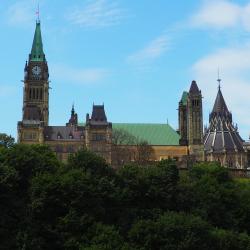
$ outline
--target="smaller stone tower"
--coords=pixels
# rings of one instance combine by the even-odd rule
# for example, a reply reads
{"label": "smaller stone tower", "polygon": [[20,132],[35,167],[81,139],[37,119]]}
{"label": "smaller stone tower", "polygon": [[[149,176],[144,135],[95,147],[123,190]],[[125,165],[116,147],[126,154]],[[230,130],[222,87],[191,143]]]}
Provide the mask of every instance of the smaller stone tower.
{"label": "smaller stone tower", "polygon": [[184,91],[182,95],[182,97],[179,103],[178,113],[179,121],[179,131],[180,137],[179,144],[182,146],[186,146],[188,145],[187,130],[187,106],[188,92]]}
{"label": "smaller stone tower", "polygon": [[189,92],[183,91],[182,97],[180,101],[178,110],[179,114],[179,127],[180,139],[179,144],[183,146],[188,146],[189,151],[189,155],[196,161],[203,161],[204,159],[203,133],[203,123],[202,100],[202,95],[195,81],[192,81],[191,86]]}
{"label": "smaller stone tower", "polygon": [[91,118],[90,118],[88,113],[86,116],[86,122],[85,133],[86,147],[90,150],[95,152],[103,157],[109,163],[111,163],[111,157],[112,135],[112,123],[108,122],[105,112],[104,105],[93,105],[93,108]]}
{"label": "smaller stone tower", "polygon": [[190,155],[194,155],[196,160],[199,161],[203,161],[204,159],[204,155],[203,134],[203,119],[202,100],[202,96],[201,92],[198,87],[196,82],[192,81],[187,100],[187,134],[189,150]]}

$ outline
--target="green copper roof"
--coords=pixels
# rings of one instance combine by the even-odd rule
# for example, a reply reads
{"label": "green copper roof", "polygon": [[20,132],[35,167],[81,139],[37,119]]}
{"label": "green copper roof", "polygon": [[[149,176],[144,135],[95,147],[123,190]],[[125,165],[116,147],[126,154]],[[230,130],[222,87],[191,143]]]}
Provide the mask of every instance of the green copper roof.
{"label": "green copper roof", "polygon": [[39,20],[36,24],[36,27],[33,42],[30,58],[31,61],[43,61],[45,60],[45,56],[44,56],[42,40],[41,31],[40,23]]}
{"label": "green copper roof", "polygon": [[181,100],[184,106],[185,105],[187,104],[188,92],[184,91],[182,95]]}
{"label": "green copper roof", "polygon": [[124,130],[131,135],[143,141],[147,141],[149,145],[179,145],[179,139],[180,139],[179,135],[172,127],[167,124],[144,124],[122,123],[112,123],[112,126],[113,130],[116,129],[120,129]]}

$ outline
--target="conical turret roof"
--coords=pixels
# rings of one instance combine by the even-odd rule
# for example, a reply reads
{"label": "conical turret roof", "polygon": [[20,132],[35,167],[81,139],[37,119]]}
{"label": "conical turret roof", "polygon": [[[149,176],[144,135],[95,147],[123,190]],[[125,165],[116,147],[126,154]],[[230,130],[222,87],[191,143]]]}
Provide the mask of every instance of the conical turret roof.
{"label": "conical turret roof", "polygon": [[243,141],[238,132],[238,128],[233,125],[232,120],[232,115],[229,111],[221,91],[220,86],[217,95],[215,101],[213,109],[209,117],[209,127],[205,133],[204,140],[204,144],[205,152],[221,153],[234,152],[244,152]]}
{"label": "conical turret roof", "polygon": [[196,81],[193,80],[190,87],[189,94],[200,94],[199,88],[198,87]]}
{"label": "conical turret roof", "polygon": [[229,113],[229,111],[226,104],[223,96],[221,90],[220,86],[218,90],[218,91],[214,105],[212,112],[217,113]]}
{"label": "conical turret roof", "polygon": [[45,56],[43,50],[42,36],[41,33],[40,21],[37,21],[36,23],[36,27],[33,41],[32,48],[30,56],[30,61],[45,61]]}

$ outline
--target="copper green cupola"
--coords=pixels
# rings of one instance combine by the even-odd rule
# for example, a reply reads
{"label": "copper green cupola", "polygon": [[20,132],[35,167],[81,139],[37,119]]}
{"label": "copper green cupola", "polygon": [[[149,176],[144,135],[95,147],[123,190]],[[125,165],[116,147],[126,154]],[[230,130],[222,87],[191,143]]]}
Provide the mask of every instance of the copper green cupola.
{"label": "copper green cupola", "polygon": [[42,37],[41,32],[40,21],[37,21],[36,23],[36,27],[34,36],[32,48],[30,56],[30,61],[37,62],[42,62],[46,61],[44,51],[43,53],[43,48]]}

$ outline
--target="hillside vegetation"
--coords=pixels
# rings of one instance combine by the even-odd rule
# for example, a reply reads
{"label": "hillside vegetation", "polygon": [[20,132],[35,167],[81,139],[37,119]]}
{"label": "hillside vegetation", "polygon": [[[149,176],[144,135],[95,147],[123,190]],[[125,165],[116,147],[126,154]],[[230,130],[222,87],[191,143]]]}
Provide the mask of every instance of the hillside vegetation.
{"label": "hillside vegetation", "polygon": [[151,250],[166,249],[170,250],[221,249],[225,250],[250,249],[250,183],[236,181],[231,179],[226,169],[222,168],[214,163],[205,163],[195,166],[187,174],[180,177],[178,170],[173,161],[165,159],[154,166],[146,166],[128,165],[116,170],[107,165],[103,159],[88,151],[83,150],[70,157],[67,164],[60,163],[54,154],[45,146],[12,145],[0,147],[0,249],[16,249],[43,250],[47,249],[113,250]]}

